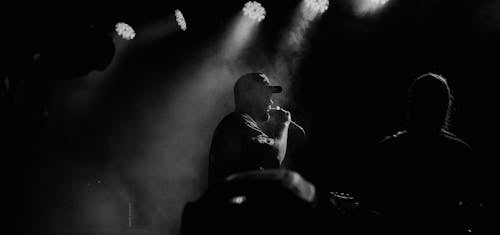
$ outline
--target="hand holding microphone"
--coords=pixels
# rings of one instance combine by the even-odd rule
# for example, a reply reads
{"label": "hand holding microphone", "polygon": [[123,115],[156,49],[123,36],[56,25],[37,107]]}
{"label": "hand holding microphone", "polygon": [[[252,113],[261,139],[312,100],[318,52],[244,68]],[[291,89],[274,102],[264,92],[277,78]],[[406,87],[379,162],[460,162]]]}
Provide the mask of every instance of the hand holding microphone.
{"label": "hand holding microphone", "polygon": [[274,107],[276,108],[271,108],[269,111],[269,113],[276,121],[277,122],[281,124],[285,124],[289,125],[292,121],[291,120],[291,116],[290,112],[283,109],[278,106]]}

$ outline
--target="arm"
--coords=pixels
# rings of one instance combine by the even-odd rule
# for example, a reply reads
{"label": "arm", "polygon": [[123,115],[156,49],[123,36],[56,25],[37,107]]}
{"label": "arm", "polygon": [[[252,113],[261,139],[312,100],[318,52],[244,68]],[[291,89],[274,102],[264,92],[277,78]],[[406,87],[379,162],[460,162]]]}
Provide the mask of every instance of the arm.
{"label": "arm", "polygon": [[291,116],[289,112],[278,107],[270,111],[270,113],[275,119],[277,123],[276,128],[276,134],[274,138],[270,138],[266,136],[260,136],[256,138],[259,143],[267,145],[272,148],[271,152],[273,153],[272,159],[278,159],[280,166],[283,161],[285,157],[287,148],[288,136],[289,127],[291,123]]}
{"label": "arm", "polygon": [[278,127],[278,133],[276,137],[274,139],[274,145],[273,147],[277,149],[278,155],[277,157],[280,163],[280,165],[283,161],[286,153],[287,147],[288,138],[289,122],[287,123],[280,123]]}

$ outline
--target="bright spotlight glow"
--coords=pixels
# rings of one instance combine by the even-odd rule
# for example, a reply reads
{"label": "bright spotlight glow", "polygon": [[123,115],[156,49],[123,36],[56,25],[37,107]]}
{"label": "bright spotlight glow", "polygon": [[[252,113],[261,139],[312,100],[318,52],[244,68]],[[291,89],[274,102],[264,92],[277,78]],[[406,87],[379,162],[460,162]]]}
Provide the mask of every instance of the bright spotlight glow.
{"label": "bright spotlight glow", "polygon": [[371,0],[372,3],[378,5],[382,5],[386,4],[389,0]]}
{"label": "bright spotlight glow", "polygon": [[180,10],[176,9],[175,12],[175,14],[176,20],[180,28],[184,31],[188,28],[187,27],[185,19],[183,15]]}
{"label": "bright spotlight glow", "polygon": [[306,6],[316,12],[323,13],[328,9],[329,5],[329,0],[305,0]]}
{"label": "bright spotlight glow", "polygon": [[264,7],[259,3],[255,1],[250,1],[245,4],[243,9],[244,15],[249,17],[260,22],[261,21],[265,18],[266,12]]}
{"label": "bright spotlight glow", "polygon": [[374,13],[381,9],[381,8],[389,2],[389,0],[359,0],[358,3],[356,11],[357,11],[358,15],[364,15],[368,13]]}
{"label": "bright spotlight glow", "polygon": [[238,196],[234,197],[229,201],[233,204],[241,204],[246,201],[246,197],[244,196]]}
{"label": "bright spotlight glow", "polygon": [[115,25],[115,31],[116,31],[118,35],[127,40],[130,40],[134,38],[136,34],[132,27],[125,23],[121,22],[120,22]]}

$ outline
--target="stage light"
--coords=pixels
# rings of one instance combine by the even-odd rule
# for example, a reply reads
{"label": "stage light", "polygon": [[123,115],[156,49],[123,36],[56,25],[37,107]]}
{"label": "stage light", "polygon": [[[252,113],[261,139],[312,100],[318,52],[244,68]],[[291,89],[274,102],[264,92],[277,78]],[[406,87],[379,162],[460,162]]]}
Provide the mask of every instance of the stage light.
{"label": "stage light", "polygon": [[383,8],[389,1],[390,0],[359,0],[356,9],[356,11],[358,15],[363,16],[367,14],[372,14],[377,12]]}
{"label": "stage light", "polygon": [[244,196],[235,196],[237,197],[233,197],[230,201],[230,203],[235,204],[241,204],[246,201],[246,197]]}
{"label": "stage light", "polygon": [[176,20],[180,28],[184,31],[188,28],[187,27],[185,19],[183,15],[180,10],[176,9],[175,12],[175,14]]}
{"label": "stage light", "polygon": [[323,13],[328,9],[329,5],[329,0],[305,0],[306,6],[307,7],[316,12]]}
{"label": "stage light", "polygon": [[386,4],[389,0],[370,0],[373,4],[378,5],[382,5]]}
{"label": "stage light", "polygon": [[115,31],[116,31],[118,35],[127,40],[130,40],[134,38],[136,34],[133,28],[127,24],[122,22],[120,22],[115,25]]}
{"label": "stage light", "polygon": [[231,60],[235,60],[249,44],[255,37],[257,29],[261,23],[259,21],[263,19],[265,14],[265,11],[259,3],[255,2],[247,2],[243,9],[243,14],[239,11],[231,22],[224,40],[221,43],[221,56],[226,59]]}
{"label": "stage light", "polygon": [[248,1],[244,6],[243,11],[245,16],[247,16],[252,19],[256,20],[260,22],[261,21],[265,18],[266,12],[264,7],[259,3],[255,1]]}

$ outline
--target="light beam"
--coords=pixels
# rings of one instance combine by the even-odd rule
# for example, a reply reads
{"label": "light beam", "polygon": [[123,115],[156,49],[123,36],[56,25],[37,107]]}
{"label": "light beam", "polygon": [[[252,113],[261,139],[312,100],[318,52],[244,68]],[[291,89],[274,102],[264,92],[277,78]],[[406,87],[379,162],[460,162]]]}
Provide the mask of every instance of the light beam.
{"label": "light beam", "polygon": [[356,10],[355,10],[358,15],[364,15],[370,13],[374,13],[378,11],[384,7],[390,1],[388,0],[358,0],[357,3]]}
{"label": "light beam", "polygon": [[323,13],[328,9],[329,5],[329,0],[305,0],[306,7],[314,11],[319,13]]}

